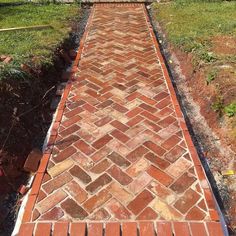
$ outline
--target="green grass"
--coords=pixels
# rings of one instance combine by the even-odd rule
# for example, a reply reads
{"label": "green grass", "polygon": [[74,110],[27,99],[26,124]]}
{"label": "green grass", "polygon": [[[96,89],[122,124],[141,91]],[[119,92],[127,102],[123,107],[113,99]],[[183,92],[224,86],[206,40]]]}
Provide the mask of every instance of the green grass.
{"label": "green grass", "polygon": [[70,30],[70,21],[73,19],[77,19],[79,15],[78,7],[77,5],[57,4],[48,4],[44,5],[34,4],[26,4],[18,6],[4,6],[0,7],[0,28],[5,28],[40,25],[49,24],[53,27],[52,29],[34,30],[26,30],[6,32],[0,32],[0,55],[9,55],[14,58],[10,64],[6,65],[0,62],[0,79],[7,75],[16,73],[22,63],[26,63],[35,67],[52,63],[53,53],[57,46],[67,38]]}
{"label": "green grass", "polygon": [[[213,85],[217,94],[211,106],[211,108],[221,114],[225,114],[229,117],[236,117],[235,102],[233,97],[228,96],[228,91],[236,87],[236,81],[234,76],[236,73],[236,55],[228,52],[232,49],[227,49],[228,46],[234,47],[232,41],[236,40],[236,1],[198,0],[177,0],[164,4],[154,3],[152,8],[154,15],[164,30],[170,43],[174,48],[179,49],[184,52],[189,53],[193,56],[192,63],[196,71],[200,70],[204,71],[206,81],[206,85]],[[222,67],[220,67],[226,65],[231,65],[230,73]],[[221,41],[216,42],[216,39],[221,39]],[[225,105],[224,101],[228,101]]]}
{"label": "green grass", "polygon": [[153,8],[157,19],[164,27],[172,44],[182,48],[185,52],[195,52],[196,55],[204,61],[209,62],[216,60],[217,55],[213,55],[209,51],[211,44],[210,38],[214,35],[229,35],[236,36],[236,2],[213,2],[193,1],[179,0],[170,4],[154,4]]}

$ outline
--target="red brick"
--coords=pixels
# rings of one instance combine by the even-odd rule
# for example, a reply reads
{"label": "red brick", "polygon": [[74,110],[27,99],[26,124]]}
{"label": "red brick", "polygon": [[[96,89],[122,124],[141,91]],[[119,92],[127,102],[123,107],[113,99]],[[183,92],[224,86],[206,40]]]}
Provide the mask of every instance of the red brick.
{"label": "red brick", "polygon": [[149,191],[145,190],[143,192],[138,195],[135,199],[128,204],[128,207],[133,213],[137,215],[139,213],[154,199],[154,197]]}
{"label": "red brick", "polygon": [[146,209],[142,212],[140,214],[137,218],[137,220],[156,220],[158,216],[158,214],[153,210],[149,207],[146,207],[148,208],[144,208]]}
{"label": "red brick", "polygon": [[160,101],[166,97],[167,97],[170,95],[166,92],[161,92],[153,98],[156,99],[154,100]]}
{"label": "red brick", "polygon": [[199,220],[203,220],[205,217],[206,216],[204,212],[198,208],[194,206],[191,210],[190,209],[186,216],[186,220],[195,220],[195,221]]}
{"label": "red brick", "polygon": [[106,223],[105,231],[105,235],[108,236],[120,236],[120,224],[118,223]]}
{"label": "red brick", "polygon": [[103,225],[100,223],[89,223],[88,226],[88,236],[102,236],[103,234]]}
{"label": "red brick", "polygon": [[142,158],[143,155],[148,152],[148,149],[142,146],[140,146],[133,151],[128,154],[126,158],[132,162],[134,162],[141,158]]}
{"label": "red brick", "polygon": [[171,227],[171,223],[169,222],[158,222],[156,228],[157,226],[157,235],[166,236],[173,236],[173,235]]}
{"label": "red brick", "polygon": [[118,153],[114,152],[113,152],[106,157],[112,161],[112,162],[121,167],[128,167],[130,164],[130,162],[128,161],[120,155]]}
{"label": "red brick", "polygon": [[91,193],[93,193],[97,191],[101,188],[106,185],[112,181],[111,177],[105,173],[104,174],[100,176],[94,181],[88,185],[87,186],[85,189]]}
{"label": "red brick", "polygon": [[109,210],[113,214],[115,219],[118,220],[125,220],[130,219],[131,215],[131,213],[119,202],[114,199],[112,199],[106,206]]}
{"label": "red brick", "polygon": [[177,179],[170,187],[171,189],[177,193],[181,193],[185,191],[187,189],[193,184],[196,179],[195,177],[190,174],[186,173],[185,173]]}
{"label": "red brick", "polygon": [[134,117],[139,114],[139,113],[143,111],[144,110],[139,107],[137,107],[135,108],[127,113],[126,112],[126,116],[130,118]]}
{"label": "red brick", "polygon": [[161,158],[160,158],[156,155],[150,152],[148,153],[144,156],[144,157],[155,165],[161,169],[166,169],[170,164],[169,162]]}
{"label": "red brick", "polygon": [[34,236],[42,236],[42,235],[46,236],[50,236],[51,230],[51,224],[49,223],[38,223],[36,228]]}
{"label": "red brick", "polygon": [[138,106],[145,110],[151,113],[155,113],[157,110],[157,109],[151,106],[144,103],[143,103],[140,105]]}
{"label": "red brick", "polygon": [[105,108],[111,105],[112,103],[113,105],[113,101],[111,100],[107,100],[103,102],[98,105],[97,108]]}
{"label": "red brick", "polygon": [[162,148],[154,143],[150,141],[146,141],[144,144],[144,146],[145,146],[155,153],[156,154],[160,156],[162,156],[166,151]]}
{"label": "red brick", "polygon": [[91,216],[88,218],[92,221],[102,221],[100,220],[104,221],[108,220],[110,217],[109,213],[103,208],[100,208],[98,211],[94,212],[92,216]]}
{"label": "red brick", "polygon": [[143,236],[155,236],[155,232],[153,223],[151,222],[141,222],[139,223],[140,229],[140,234],[138,235]]}
{"label": "red brick", "polygon": [[108,171],[109,174],[114,178],[121,184],[123,185],[127,185],[132,182],[132,178],[129,176],[119,168],[117,166],[113,165]]}
{"label": "red brick", "polygon": [[173,178],[171,177],[170,176],[159,169],[153,166],[152,166],[148,169],[147,173],[155,179],[159,181],[161,183],[166,186],[168,186],[173,182]]}
{"label": "red brick", "polygon": [[187,151],[178,145],[176,146],[167,153],[165,155],[165,159],[166,159],[171,162],[173,163],[174,162]]}
{"label": "red brick", "polygon": [[39,203],[37,204],[37,208],[41,214],[51,209],[60,202],[67,197],[67,195],[64,191],[60,190],[57,190],[57,191],[50,195]]}
{"label": "red brick", "polygon": [[78,122],[82,119],[81,116],[77,115],[72,117],[71,117],[65,121],[62,122],[63,126],[68,127],[72,125],[77,123]]}
{"label": "red brick", "polygon": [[133,222],[124,222],[122,225],[122,236],[138,236],[137,224]]}
{"label": "red brick", "polygon": [[58,222],[54,224],[54,229],[52,235],[53,236],[66,236],[68,235],[69,225],[67,222],[62,222],[58,223]]}
{"label": "red brick", "polygon": [[39,211],[36,209],[33,210],[32,219],[30,220],[34,221],[38,219],[40,215]]}
{"label": "red brick", "polygon": [[110,167],[111,163],[106,159],[105,159],[101,161],[90,170],[92,172],[98,174],[100,174]]}
{"label": "red brick", "polygon": [[222,236],[224,235],[221,224],[217,222],[208,222],[206,223],[209,235],[210,236]]}
{"label": "red brick", "polygon": [[48,192],[48,194],[53,192],[53,191],[58,189],[65,184],[71,180],[72,180],[72,177],[67,173],[69,172],[64,172],[64,173],[60,175],[55,178],[54,178],[45,184],[43,185],[43,189],[44,189],[47,194]]}
{"label": "red brick", "polygon": [[147,120],[144,120],[143,123],[148,129],[152,131],[157,132],[161,130],[161,127],[151,121]]}
{"label": "red brick", "polygon": [[81,107],[78,107],[68,112],[64,113],[66,118],[70,118],[84,111],[83,110]]}
{"label": "red brick", "polygon": [[91,177],[82,169],[77,165],[76,165],[69,170],[69,171],[72,176],[76,177],[81,181],[86,184],[87,184],[92,181]]}
{"label": "red brick", "polygon": [[74,181],[69,182],[65,187],[65,189],[78,203],[82,203],[83,202],[87,199],[87,195],[88,195],[86,191],[82,188],[80,186],[77,182],[73,180]]}
{"label": "red brick", "polygon": [[83,219],[88,216],[88,213],[80,206],[73,200],[71,199],[66,199],[65,201],[61,203],[61,206],[64,211],[74,219],[82,220]]}
{"label": "red brick", "polygon": [[110,124],[116,128],[123,132],[127,131],[129,128],[129,127],[122,123],[116,120],[114,122],[113,120]]}
{"label": "red brick", "polygon": [[60,138],[56,140],[56,145],[57,147],[60,151],[63,150],[69,146],[70,146],[74,143],[80,139],[80,137],[76,135],[71,134],[71,135],[65,138]]}
{"label": "red brick", "polygon": [[160,119],[158,117],[147,111],[145,111],[140,114],[149,120],[155,122],[156,122]]}
{"label": "red brick", "polygon": [[99,120],[94,123],[96,126],[101,127],[108,123],[112,120],[112,118],[108,116],[105,117]]}
{"label": "red brick", "polygon": [[112,107],[116,110],[122,113],[125,113],[129,110],[125,107],[120,105],[121,104],[114,103]]}
{"label": "red brick", "polygon": [[84,109],[91,113],[93,113],[97,111],[97,109],[89,104],[87,103],[82,106],[83,108]]}
{"label": "red brick", "polygon": [[188,224],[184,222],[173,222],[173,226],[174,230],[176,236],[190,236],[190,232],[188,226]]}
{"label": "red brick", "polygon": [[19,231],[18,236],[27,236],[25,235],[29,236],[33,236],[33,233],[35,224],[31,223],[23,223],[25,224],[21,224]]}
{"label": "red brick", "polygon": [[89,145],[82,140],[77,141],[74,145],[80,150],[80,151],[89,156],[90,155],[95,152],[95,149],[94,149]]}
{"label": "red brick", "polygon": [[24,164],[24,167],[23,167],[25,171],[30,172],[36,172],[38,168],[39,163],[42,157],[42,153],[41,151],[37,149],[33,149],[28,156]]}
{"label": "red brick", "polygon": [[158,105],[154,106],[159,109],[162,109],[168,106],[171,102],[169,97],[166,97],[166,98],[156,104]]}
{"label": "red brick", "polygon": [[108,191],[104,189],[105,190],[100,191],[97,195],[95,195],[86,201],[83,205],[85,209],[89,212],[91,212],[99,206],[100,207],[102,205],[111,198],[111,193],[110,195]]}
{"label": "red brick", "polygon": [[178,136],[174,135],[172,136],[163,143],[162,144],[161,146],[167,150],[169,150],[175,146],[179,141],[180,143],[180,138]]}
{"label": "red brick", "polygon": [[156,104],[156,101],[147,97],[143,95],[138,98],[140,99],[146,103],[152,106]]}
{"label": "red brick", "polygon": [[74,147],[70,146],[61,152],[55,157],[53,157],[53,160],[57,163],[62,161],[68,158],[74,154],[75,152],[76,154],[76,149]]}
{"label": "red brick", "polygon": [[183,213],[186,213],[192,206],[196,204],[200,197],[196,192],[191,189],[190,189],[186,191],[183,196],[179,199],[178,200],[174,205],[174,207],[178,210]]}
{"label": "red brick", "polygon": [[116,138],[123,143],[126,143],[130,138],[122,132],[116,129],[117,130],[113,130],[111,133],[112,136]]}
{"label": "red brick", "polygon": [[162,120],[158,122],[158,126],[159,124],[160,126],[165,128],[166,127],[170,125],[176,121],[176,119],[174,117],[170,116],[167,117]]}
{"label": "red brick", "polygon": [[207,236],[206,228],[205,227],[204,223],[200,223],[190,222],[189,225],[190,223],[190,227],[192,234],[192,236],[199,236],[199,235],[203,236]]}
{"label": "red brick", "polygon": [[141,122],[144,118],[142,116],[138,115],[128,121],[126,124],[127,125],[130,127],[132,127],[136,125]]}
{"label": "red brick", "polygon": [[50,221],[54,220],[58,220],[62,217],[63,217],[64,214],[62,209],[58,207],[54,207],[54,208],[45,213],[46,214],[41,215],[40,220]]}
{"label": "red brick", "polygon": [[106,135],[94,142],[92,145],[94,148],[99,149],[103,147],[105,145],[111,140],[112,140],[112,137],[110,135],[106,134]]}
{"label": "red brick", "polygon": [[94,162],[97,162],[106,157],[111,151],[111,149],[109,147],[105,146],[99,150],[92,155],[91,158]]}
{"label": "red brick", "polygon": [[85,236],[86,234],[86,223],[71,223],[70,232],[70,236]]}
{"label": "red brick", "polygon": [[150,176],[145,172],[144,172],[135,179],[134,180],[132,183],[130,183],[128,187],[130,191],[134,194],[135,194],[143,190],[145,186],[146,186],[152,181],[152,177]]}

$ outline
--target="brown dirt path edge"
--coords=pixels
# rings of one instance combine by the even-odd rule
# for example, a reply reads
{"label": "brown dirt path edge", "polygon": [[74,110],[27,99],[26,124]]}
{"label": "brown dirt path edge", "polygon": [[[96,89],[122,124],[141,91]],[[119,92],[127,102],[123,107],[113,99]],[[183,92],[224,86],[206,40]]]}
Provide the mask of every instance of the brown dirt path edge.
{"label": "brown dirt path edge", "polygon": [[[64,177],[58,181],[52,177],[58,169],[52,167],[59,164],[48,162],[56,155],[52,155],[53,149],[59,132],[61,136],[60,127],[64,126],[69,127],[73,124],[80,124],[80,119],[75,120],[68,118],[65,123],[63,117],[68,110],[65,108],[75,88],[75,84],[79,84],[73,75],[67,85],[57,110],[46,149],[40,165],[34,180],[32,188],[29,194],[23,217],[22,224],[18,235],[40,235],[45,234],[50,235],[53,230],[53,235],[59,235],[58,232],[73,235],[76,229],[79,234],[84,236],[86,227],[89,235],[111,235],[111,234],[120,235],[120,229],[123,235],[129,235],[133,232],[135,236],[138,230],[141,235],[171,235],[173,232],[176,235],[197,235],[199,231],[206,235],[223,235],[221,227],[210,187],[200,162],[186,125],[170,79],[163,59],[148,17],[144,4],[95,4],[91,13],[76,59],[73,70],[75,72],[80,59],[83,61],[86,55],[89,55],[88,50],[89,46],[88,34],[90,33],[90,40],[98,31],[95,25],[99,23],[102,17],[110,17],[109,14],[121,14],[123,18],[113,17],[119,25],[126,24],[126,16],[128,15],[135,20],[128,22],[132,25],[140,24],[142,32],[142,36],[138,31],[139,27],[134,27],[133,30],[139,37],[144,37],[147,41],[144,47],[150,46],[149,50],[156,56],[152,66],[159,68],[162,75],[159,79],[159,83],[163,79],[166,89],[164,89],[170,98],[168,105],[174,108],[173,116],[167,116],[164,122],[161,116],[159,123],[158,121],[156,105],[160,107],[159,98],[157,102],[152,98],[148,97],[143,94],[137,96],[143,101],[138,107],[128,110],[125,104],[116,104],[116,108],[130,118],[137,118],[128,120],[126,124],[113,120],[113,126],[119,124],[119,128],[93,142],[91,146],[80,140],[75,143],[78,148],[76,152],[82,151],[85,158],[91,156],[95,149],[99,150],[112,140],[117,143],[117,139],[124,143],[130,138],[131,142],[136,136],[136,132],[132,132],[133,136],[126,136],[131,134],[132,126],[140,122],[145,119],[145,123],[152,124],[152,130],[146,129],[145,136],[149,138],[142,140],[142,150],[147,150],[146,159],[141,157],[139,165],[131,158],[135,158],[133,151],[126,155],[116,154],[115,162],[120,168],[114,165],[106,172],[90,184],[83,188],[84,185],[79,182],[82,189],[80,193],[77,197],[82,197],[81,193],[86,189],[91,197],[83,205],[87,212],[77,203],[82,200],[78,198],[76,202],[70,198],[62,204],[68,214],[73,217],[73,208],[66,207],[73,205],[76,209],[84,214],[84,222],[87,221],[86,216],[91,211],[91,200],[102,194],[106,197],[112,195],[107,193],[108,190],[104,189],[96,195],[91,194],[94,190],[95,183],[106,184],[111,181],[112,176],[113,185],[118,185],[118,181],[121,185],[126,185],[133,181],[137,181],[136,175],[139,167],[143,167],[147,162],[148,168],[146,173],[150,176],[145,178],[145,180],[149,179],[166,191],[178,191],[172,194],[178,195],[179,186],[186,187],[182,185],[181,178],[188,179],[192,179],[189,183],[195,178],[193,182],[197,181],[195,186],[196,190],[187,187],[189,194],[185,193],[179,197],[175,203],[176,209],[186,212],[185,207],[189,208],[186,204],[190,196],[194,206],[200,197],[206,210],[205,214],[199,208],[201,203],[191,209],[186,216],[180,218],[180,213],[174,209],[176,218],[172,215],[169,219],[162,211],[168,210],[169,214],[173,214],[172,207],[165,203],[163,199],[161,200],[160,196],[155,196],[153,192],[149,191],[149,188],[144,188],[143,192],[135,195],[132,201],[128,203],[127,209],[123,209],[119,202],[115,202],[115,197],[106,207],[110,206],[113,211],[118,212],[122,209],[122,215],[127,211],[131,212],[132,217],[138,216],[134,223],[134,218],[119,219],[111,218],[108,223],[105,217],[101,219],[102,223],[89,223],[86,225],[80,220],[76,216],[71,219],[66,218],[60,220],[65,222],[57,222],[57,218],[48,218],[42,221],[34,220],[37,207],[41,213],[48,207],[47,204],[51,203],[49,197],[56,185],[58,185],[58,194],[54,194],[52,200],[62,201],[65,197],[65,192],[61,191],[60,185],[62,181],[69,181],[71,185],[71,178],[75,182],[78,180],[69,174],[75,175],[79,172],[79,178],[85,183],[89,182],[95,177],[88,171],[83,171],[82,166],[82,162],[80,167],[76,165],[70,169],[70,174],[65,171],[60,175]],[[188,171],[179,178],[172,175],[171,170],[166,167],[164,163],[173,168],[173,163],[169,163],[162,155],[169,150],[173,152],[172,147],[179,143],[178,150],[185,148],[189,154],[185,157],[178,159],[191,166],[193,169]],[[162,129],[174,122],[178,127],[178,135],[172,135],[170,139],[161,140],[160,145],[153,143],[161,137],[156,135],[154,129]],[[62,158],[62,152],[66,161],[66,165],[70,166],[71,159],[65,157],[70,156],[74,153],[74,145],[59,153]],[[91,111],[90,117],[100,106],[108,106],[107,101],[110,101],[105,99],[95,107],[87,105],[85,108]],[[147,205],[154,200],[154,208],[157,212],[153,211],[149,206],[143,211],[139,209],[143,203]],[[101,126],[111,121],[108,118],[95,122],[97,126]],[[40,209],[37,202],[39,197],[44,199],[44,203]],[[147,75],[144,71],[140,71],[141,77],[139,76],[141,83]],[[133,105],[135,97],[138,94],[133,92],[129,98]],[[180,176],[177,170],[181,167],[174,167],[175,175]],[[154,164],[150,165],[150,160],[153,164],[152,156],[156,156]],[[112,149],[118,152],[120,149],[116,149],[113,142]],[[95,80],[97,85],[102,84],[99,80]],[[135,188],[132,188],[131,195],[135,193]],[[42,197],[42,193],[49,196],[48,198]],[[51,178],[47,173],[47,167],[51,174]],[[106,153],[103,161],[107,161],[107,154]],[[125,129],[129,129],[130,133],[125,133]],[[119,223],[111,223],[111,221],[117,221],[118,219]],[[179,158],[172,153],[171,157]],[[75,192],[72,191],[71,195],[75,197]],[[205,216],[203,217],[199,216],[199,212]],[[69,223],[71,220],[79,223]],[[120,6],[119,11],[114,9]],[[116,103],[121,100],[115,99]],[[83,66],[81,70],[79,73],[83,72]],[[128,198],[126,193],[125,201]],[[163,97],[163,93],[158,95]],[[134,116],[142,112],[141,115]],[[138,154],[140,154],[140,149],[138,149]],[[126,165],[130,165],[128,170]],[[183,173],[185,167],[182,166]],[[141,173],[145,172],[142,168]],[[46,188],[46,184],[52,182],[49,184]],[[177,207],[178,204],[183,207]],[[99,19],[99,11],[101,15]],[[42,192],[42,184],[44,192]],[[50,223],[46,223],[49,219]],[[105,230],[103,234],[103,226]],[[195,176],[194,172],[198,173]],[[137,46],[141,47],[139,43]],[[75,168],[76,166],[76,170],[71,170]],[[196,197],[195,201],[193,195]],[[154,122],[149,121],[152,119]],[[123,86],[119,85],[119,88]],[[125,149],[123,148],[123,154]],[[78,190],[78,184],[76,189]]]}

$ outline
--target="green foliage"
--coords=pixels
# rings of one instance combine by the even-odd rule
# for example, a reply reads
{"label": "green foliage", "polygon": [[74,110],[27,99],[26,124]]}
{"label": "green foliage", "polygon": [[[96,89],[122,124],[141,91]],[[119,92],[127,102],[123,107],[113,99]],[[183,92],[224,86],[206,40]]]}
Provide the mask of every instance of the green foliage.
{"label": "green foliage", "polygon": [[234,117],[232,116],[236,115],[236,102],[232,103],[226,106],[224,109],[225,114],[229,117]]}
{"label": "green foliage", "polygon": [[207,85],[208,85],[216,78],[217,72],[216,70],[212,70],[208,75],[206,79]]}

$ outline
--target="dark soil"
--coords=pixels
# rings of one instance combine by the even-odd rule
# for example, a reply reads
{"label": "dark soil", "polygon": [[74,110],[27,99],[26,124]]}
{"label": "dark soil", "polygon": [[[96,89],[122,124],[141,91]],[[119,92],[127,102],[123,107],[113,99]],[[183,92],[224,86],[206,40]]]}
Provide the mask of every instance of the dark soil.
{"label": "dark soil", "polygon": [[48,130],[51,123],[54,111],[50,109],[51,100],[55,95],[56,88],[61,82],[65,82],[61,74],[71,65],[61,57],[60,50],[62,49],[67,52],[78,47],[90,12],[89,7],[84,7],[81,13],[81,20],[72,24],[72,30],[67,40],[61,45],[57,49],[54,53],[54,64],[49,68],[41,68],[40,72],[35,75],[27,75],[26,73],[24,78],[9,78],[5,79],[0,82],[0,235],[10,235],[13,229],[15,220],[17,215],[17,211],[20,205],[20,200],[21,196],[18,192],[20,186],[27,183],[29,173],[23,172],[23,165],[29,153],[35,148],[42,150],[43,144]]}

